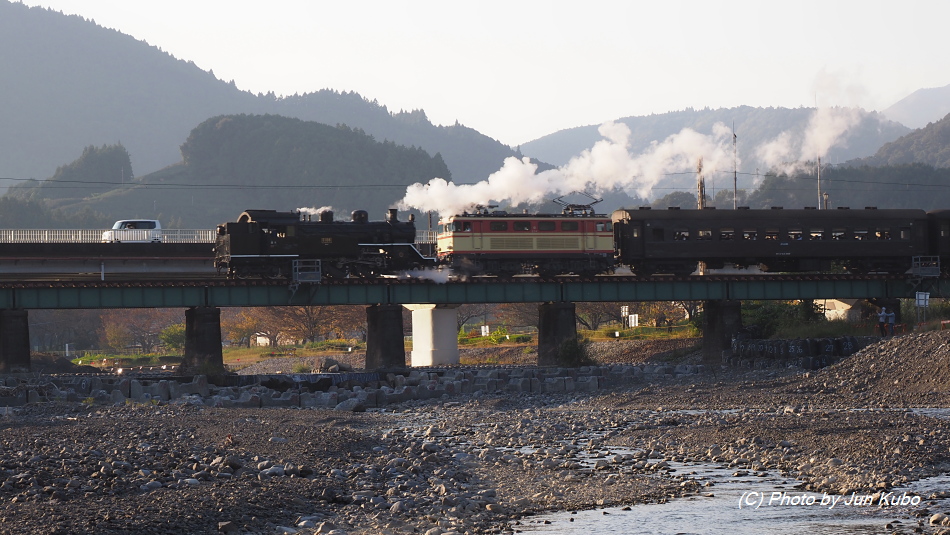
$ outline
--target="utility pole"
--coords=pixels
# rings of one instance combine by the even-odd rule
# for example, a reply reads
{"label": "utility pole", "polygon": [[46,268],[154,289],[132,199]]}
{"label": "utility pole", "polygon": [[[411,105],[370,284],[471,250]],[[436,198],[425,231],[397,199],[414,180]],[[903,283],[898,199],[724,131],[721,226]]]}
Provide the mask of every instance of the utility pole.
{"label": "utility pole", "polygon": [[698,161],[697,170],[697,179],[698,197],[697,208],[702,209],[706,207],[705,198],[705,186],[703,172],[703,160],[701,156]]}
{"label": "utility pole", "polygon": [[734,159],[734,205],[733,207],[735,211],[737,208],[737,136],[735,132],[735,126],[733,123],[733,137]]}

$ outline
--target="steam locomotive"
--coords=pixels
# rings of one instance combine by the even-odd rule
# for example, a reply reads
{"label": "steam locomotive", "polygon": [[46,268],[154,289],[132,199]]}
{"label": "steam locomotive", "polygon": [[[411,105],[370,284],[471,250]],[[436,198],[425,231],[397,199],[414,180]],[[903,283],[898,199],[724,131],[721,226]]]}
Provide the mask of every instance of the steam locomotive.
{"label": "steam locomotive", "polygon": [[300,262],[320,260],[325,277],[370,277],[429,267],[450,267],[455,273],[506,276],[521,274],[557,275],[574,274],[586,276],[610,273],[623,265],[642,277],[657,274],[690,275],[702,261],[708,269],[755,266],[770,272],[843,271],[856,274],[874,272],[905,273],[915,257],[950,257],[950,210],[927,212],[921,210],[861,209],[678,210],[621,209],[608,216],[595,213],[590,205],[566,205],[561,214],[516,214],[484,208],[446,218],[439,223],[435,257],[424,256],[416,244],[414,221],[398,222],[396,210],[390,210],[385,221],[369,221],[365,211],[354,211],[351,222],[334,221],[332,213],[323,212],[315,222],[296,213],[249,209],[234,222],[218,226],[215,266],[233,277],[289,277]]}
{"label": "steam locomotive", "polygon": [[266,278],[314,277],[319,278],[372,277],[435,264],[432,260],[423,256],[415,246],[415,228],[412,216],[407,222],[398,221],[397,210],[391,209],[384,221],[369,221],[367,211],[361,210],[352,211],[351,221],[337,221],[331,211],[321,212],[316,220],[296,212],[280,212],[273,210],[248,210],[241,214],[236,222],[229,222],[218,226],[215,247],[215,268],[233,278],[259,277]]}

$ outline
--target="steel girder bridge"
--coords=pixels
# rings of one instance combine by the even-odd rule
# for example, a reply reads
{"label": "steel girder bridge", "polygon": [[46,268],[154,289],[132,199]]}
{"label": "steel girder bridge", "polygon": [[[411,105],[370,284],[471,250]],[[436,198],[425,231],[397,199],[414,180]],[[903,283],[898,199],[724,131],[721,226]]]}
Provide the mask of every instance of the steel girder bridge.
{"label": "steel girder bridge", "polygon": [[639,278],[606,276],[587,279],[560,277],[545,279],[530,277],[503,280],[487,278],[465,282],[436,283],[431,281],[398,279],[348,280],[326,284],[289,284],[285,281],[237,280],[48,281],[0,282],[0,309],[74,309],[279,306],[284,305],[358,305],[455,304],[529,302],[600,302],[750,300],[782,300],[848,298],[913,298],[917,292],[929,292],[934,299],[950,295],[950,279],[921,279],[889,276],[779,275],[757,276],[708,276]]}

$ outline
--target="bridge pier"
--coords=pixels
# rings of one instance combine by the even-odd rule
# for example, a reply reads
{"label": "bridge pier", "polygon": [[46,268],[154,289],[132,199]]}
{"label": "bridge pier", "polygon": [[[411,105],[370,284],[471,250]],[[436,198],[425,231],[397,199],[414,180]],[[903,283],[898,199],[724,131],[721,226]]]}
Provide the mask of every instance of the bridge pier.
{"label": "bridge pier", "polygon": [[206,374],[221,373],[225,370],[223,362],[220,320],[220,309],[216,307],[191,307],[185,310],[185,354],[180,370],[185,373],[195,373]]}
{"label": "bridge pier", "polygon": [[367,327],[367,338],[365,364],[366,370],[374,370],[384,368],[404,368],[406,364],[403,330],[402,305],[377,305],[379,304],[366,307]]}
{"label": "bridge pier", "polygon": [[539,304],[538,366],[551,366],[560,364],[559,359],[559,351],[564,342],[577,339],[576,316],[576,304],[571,302],[551,302]]}
{"label": "bridge pier", "polygon": [[412,312],[412,324],[413,346],[411,354],[411,366],[457,365],[460,361],[458,345],[458,330],[457,311],[458,305],[443,305],[422,304],[418,305],[403,305]]}
{"label": "bridge pier", "polygon": [[731,348],[732,337],[742,328],[741,313],[741,300],[709,300],[703,302],[704,312],[703,345],[703,363],[712,365],[721,364],[723,351]]}
{"label": "bridge pier", "polygon": [[26,309],[2,309],[0,313],[0,373],[26,373],[31,371],[28,314]]}

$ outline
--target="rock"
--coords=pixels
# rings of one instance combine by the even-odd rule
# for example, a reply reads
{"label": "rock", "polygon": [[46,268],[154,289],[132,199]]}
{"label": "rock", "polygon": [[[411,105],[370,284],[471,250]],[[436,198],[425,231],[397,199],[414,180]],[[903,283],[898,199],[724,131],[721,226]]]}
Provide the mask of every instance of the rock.
{"label": "rock", "polygon": [[357,398],[351,398],[337,404],[334,409],[339,411],[360,412],[365,412],[366,408],[365,404]]}
{"label": "rock", "polygon": [[240,527],[236,523],[232,521],[226,521],[222,522],[218,522],[217,526],[217,530],[222,533],[236,533],[240,531]]}

